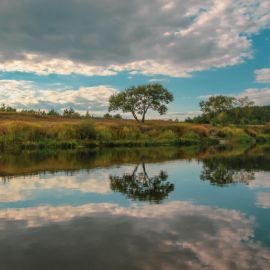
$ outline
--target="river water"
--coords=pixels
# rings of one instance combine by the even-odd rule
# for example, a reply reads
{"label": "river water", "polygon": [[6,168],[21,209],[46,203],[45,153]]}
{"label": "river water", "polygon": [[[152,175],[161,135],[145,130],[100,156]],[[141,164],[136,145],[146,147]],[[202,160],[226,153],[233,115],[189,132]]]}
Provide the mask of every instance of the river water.
{"label": "river water", "polygon": [[204,150],[186,148],[138,148],[102,150],[89,152],[30,152],[0,155],[0,269],[7,270],[49,270],[118,269],[143,269],[147,270],[168,269],[270,269],[270,148]]}

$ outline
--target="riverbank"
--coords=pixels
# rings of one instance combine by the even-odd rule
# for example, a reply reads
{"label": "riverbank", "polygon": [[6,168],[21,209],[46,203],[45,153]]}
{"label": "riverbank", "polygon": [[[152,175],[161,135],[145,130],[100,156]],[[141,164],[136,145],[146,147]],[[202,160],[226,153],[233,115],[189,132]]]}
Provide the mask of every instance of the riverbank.
{"label": "riverbank", "polygon": [[176,145],[180,146],[185,145],[215,145],[224,144],[229,145],[270,143],[270,125],[250,126],[218,126],[194,124],[169,121],[151,120],[143,124],[139,124],[132,120],[112,119],[92,119],[70,118],[34,115],[25,113],[0,113],[0,147],[2,151],[13,149],[73,149],[89,149],[97,147],[146,146]]}

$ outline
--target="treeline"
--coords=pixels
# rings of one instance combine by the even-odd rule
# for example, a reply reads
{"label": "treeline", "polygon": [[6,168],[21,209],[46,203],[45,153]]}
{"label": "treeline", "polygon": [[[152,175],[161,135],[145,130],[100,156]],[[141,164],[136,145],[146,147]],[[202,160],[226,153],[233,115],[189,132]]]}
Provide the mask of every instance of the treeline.
{"label": "treeline", "polygon": [[119,114],[112,115],[108,113],[107,113],[102,116],[95,116],[93,115],[88,111],[83,115],[71,108],[63,109],[65,110],[61,113],[54,109],[52,109],[48,111],[43,110],[23,109],[19,111],[15,108],[10,106],[6,106],[5,104],[2,104],[0,108],[0,112],[4,112],[23,113],[35,115],[46,116],[54,116],[58,117],[75,118],[79,118],[77,119],[84,118],[88,118],[86,119],[93,118],[104,118],[108,119],[112,118],[117,119],[122,119],[122,116]]}
{"label": "treeline", "polygon": [[230,124],[265,124],[270,123],[270,106],[256,106],[246,97],[238,99],[234,97],[220,96],[212,96],[206,101],[200,102],[202,114],[193,118],[188,118],[185,120],[186,122],[202,124],[219,124],[223,125]]}

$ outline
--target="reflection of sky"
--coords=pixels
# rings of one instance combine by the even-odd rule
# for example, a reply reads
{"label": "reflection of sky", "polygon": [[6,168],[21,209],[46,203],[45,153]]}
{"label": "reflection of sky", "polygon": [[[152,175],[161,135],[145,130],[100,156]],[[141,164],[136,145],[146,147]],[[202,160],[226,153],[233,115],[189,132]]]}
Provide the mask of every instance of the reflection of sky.
{"label": "reflection of sky", "polygon": [[[239,211],[196,205],[190,202],[180,202],[174,201],[159,205],[134,205],[128,208],[122,207],[116,204],[88,204],[75,207],[68,206],[56,207],[45,206],[25,209],[8,209],[0,211],[0,219],[5,220],[1,223],[0,252],[0,264],[6,269],[19,269],[19,264],[23,259],[26,269],[44,269],[49,266],[44,263],[44,255],[47,261],[57,263],[59,269],[75,269],[68,266],[70,259],[83,269],[207,269],[266,269],[270,262],[270,252],[261,245],[252,240],[254,223],[254,219],[246,216]],[[12,254],[15,250],[17,260],[13,260]],[[41,251],[34,250],[37,244]]]}
{"label": "reflection of sky", "polygon": [[[175,188],[163,202],[159,205],[127,200],[123,194],[112,192],[110,188],[109,175],[120,175],[133,172],[135,165],[129,165],[78,171],[68,175],[60,173],[20,177],[16,177],[0,184],[0,264],[7,269],[19,269],[7,253],[16,250],[19,260],[25,256],[31,265],[42,261],[41,255],[26,256],[34,252],[33,248],[36,244],[46,253],[49,247],[62,251],[56,259],[61,261],[61,267],[67,269],[63,258],[70,256],[79,261],[85,253],[84,249],[90,248],[92,254],[86,262],[91,265],[90,258],[96,258],[104,270],[111,263],[116,269],[127,266],[126,256],[130,258],[130,269],[140,269],[136,258],[142,260],[146,269],[154,269],[155,263],[162,263],[164,269],[176,269],[183,268],[199,269],[203,266],[207,269],[264,269],[270,262],[270,253],[263,247],[270,246],[269,232],[270,216],[270,197],[269,172],[255,172],[255,179],[246,184],[241,183],[218,187],[209,184],[209,182],[200,180],[202,164],[194,160],[188,161],[179,160],[154,164],[146,164],[146,170],[149,176],[156,175],[162,170],[167,172],[169,182],[174,184]],[[100,245],[112,253],[102,261],[97,252]],[[116,262],[116,250],[108,246],[116,242],[121,258]],[[78,249],[77,253],[71,255],[72,249]],[[82,238],[82,243],[77,241]],[[30,264],[27,269],[32,269]],[[118,264],[122,260],[123,265]]]}

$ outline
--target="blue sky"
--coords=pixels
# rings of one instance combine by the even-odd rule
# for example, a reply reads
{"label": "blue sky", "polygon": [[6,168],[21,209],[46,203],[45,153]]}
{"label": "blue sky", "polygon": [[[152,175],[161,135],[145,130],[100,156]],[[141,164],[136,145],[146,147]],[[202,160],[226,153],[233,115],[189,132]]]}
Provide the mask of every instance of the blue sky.
{"label": "blue sky", "polygon": [[[197,114],[199,110],[198,104],[201,99],[213,95],[219,94],[239,96],[247,96],[258,105],[270,105],[270,2],[265,0],[226,0],[222,1],[212,0],[201,1],[195,0],[186,1],[176,0],[151,0],[147,2],[140,0],[129,2],[122,0],[64,0],[56,1],[50,0],[28,0],[24,1],[4,0],[0,4],[0,102],[20,108],[49,109],[53,108],[60,111],[70,106],[81,112],[88,110],[95,114],[103,114],[107,109],[109,96],[132,85],[160,82],[174,94],[175,100],[169,107],[167,117],[180,119]],[[152,113],[151,117],[158,117]]]}

